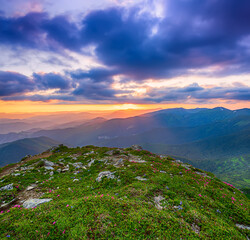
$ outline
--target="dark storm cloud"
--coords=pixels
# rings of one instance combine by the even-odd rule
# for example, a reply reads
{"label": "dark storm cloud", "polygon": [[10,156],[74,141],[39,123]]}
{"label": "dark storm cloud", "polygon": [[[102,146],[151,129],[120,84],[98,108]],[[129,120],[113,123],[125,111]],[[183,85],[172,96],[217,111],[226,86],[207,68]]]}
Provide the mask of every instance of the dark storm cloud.
{"label": "dark storm cloud", "polygon": [[[85,16],[79,24],[73,22],[66,16],[58,16],[51,18],[45,13],[30,13],[22,17],[10,18],[0,17],[0,40],[2,44],[18,45],[52,51],[62,51],[66,49],[83,54],[82,48],[89,45],[94,45],[96,58],[107,66],[114,68],[122,74],[132,77],[139,81],[148,78],[166,78],[184,74],[190,69],[205,67],[215,64],[222,64],[226,68],[232,66],[238,66],[233,73],[250,72],[246,65],[250,61],[249,46],[239,44],[250,34],[250,0],[237,1],[233,0],[216,0],[210,1],[188,0],[168,0],[164,18],[158,19],[148,14],[139,13],[139,8],[126,9],[122,8],[116,8],[92,11]],[[227,75],[227,70],[223,70],[223,75]]]}
{"label": "dark storm cloud", "polygon": [[24,75],[14,72],[10,72],[0,71],[0,96],[9,96],[17,94],[21,94],[26,92],[34,90],[34,84],[32,80]]}
{"label": "dark storm cloud", "polygon": [[109,82],[113,82],[112,76],[113,77],[117,72],[117,71],[105,69],[106,68],[92,68],[94,69],[86,70],[78,69],[74,71],[70,71],[69,74],[73,79],[78,80],[91,79],[91,81],[96,82],[105,82],[105,81]]}
{"label": "dark storm cloud", "polygon": [[33,78],[37,85],[39,89],[46,89],[44,90],[50,89],[54,89],[58,88],[62,90],[68,89],[72,87],[72,84],[70,79],[66,77],[59,74],[51,73],[41,74],[37,73],[33,73]]}
{"label": "dark storm cloud", "polygon": [[85,98],[95,100],[104,100],[115,99],[115,94],[119,93],[117,92],[120,92],[112,88],[112,84],[114,83],[113,76],[115,75],[115,71],[110,70],[102,68],[93,68],[93,69],[86,71],[80,69],[73,71],[69,73],[72,78],[73,79],[79,83],[78,87],[73,91],[73,95],[85,97]]}

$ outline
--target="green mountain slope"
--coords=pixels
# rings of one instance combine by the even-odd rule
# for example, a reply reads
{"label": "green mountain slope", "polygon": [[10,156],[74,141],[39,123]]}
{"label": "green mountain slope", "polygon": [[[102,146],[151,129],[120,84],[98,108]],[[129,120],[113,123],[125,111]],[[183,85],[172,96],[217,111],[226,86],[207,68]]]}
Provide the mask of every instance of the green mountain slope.
{"label": "green mountain slope", "polygon": [[[12,174],[9,169],[8,175],[3,169],[0,181],[0,188],[13,183],[13,189],[0,191],[1,201],[11,201],[14,197],[17,202],[1,211],[0,218],[0,238],[23,239],[159,239],[234,239],[240,240],[249,238],[249,230],[245,229],[249,223],[249,201],[245,195],[231,185],[223,182],[216,178],[213,174],[199,170],[189,165],[180,163],[169,157],[160,157],[147,151],[136,148],[118,149],[102,148],[91,146],[70,149],[62,146],[53,151],[52,155],[46,159],[50,162],[38,159],[27,161],[21,165],[13,166]],[[27,201],[30,197],[46,199],[50,201],[33,208],[26,209],[23,205],[27,207]],[[44,166],[50,166],[48,171]]]}
{"label": "green mountain slope", "polygon": [[1,144],[0,147],[0,166],[4,166],[8,164],[17,162],[18,161],[22,158],[27,155],[34,155],[44,151],[48,149],[53,146],[57,146],[58,142],[51,139],[47,137],[39,137],[37,138],[28,138],[19,140],[9,143]]}
{"label": "green mountain slope", "polygon": [[143,144],[144,147],[149,150],[158,153],[181,157],[186,162],[190,163],[197,167],[214,173],[222,179],[227,180],[233,182],[238,187],[245,188],[250,188],[250,172],[249,168],[250,164],[250,129],[242,131],[227,135],[223,136],[214,137],[199,141],[186,144],[177,145],[155,144]]}

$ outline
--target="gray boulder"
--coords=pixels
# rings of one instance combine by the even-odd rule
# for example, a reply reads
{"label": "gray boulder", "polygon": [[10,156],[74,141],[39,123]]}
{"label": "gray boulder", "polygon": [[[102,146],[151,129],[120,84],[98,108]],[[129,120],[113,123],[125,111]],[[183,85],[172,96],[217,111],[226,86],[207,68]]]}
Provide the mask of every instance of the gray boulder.
{"label": "gray boulder", "polygon": [[23,207],[26,208],[32,208],[36,207],[41,204],[51,201],[53,199],[29,199],[27,200],[23,203]]}
{"label": "gray boulder", "polygon": [[5,186],[0,188],[0,191],[8,190],[12,190],[13,188],[13,183],[11,184],[9,184]]}
{"label": "gray boulder", "polygon": [[137,176],[136,179],[141,181],[145,181],[148,180],[148,179],[140,177],[141,176]]}
{"label": "gray boulder", "polygon": [[54,163],[45,159],[43,159],[44,165],[46,167],[51,167],[55,165]]}

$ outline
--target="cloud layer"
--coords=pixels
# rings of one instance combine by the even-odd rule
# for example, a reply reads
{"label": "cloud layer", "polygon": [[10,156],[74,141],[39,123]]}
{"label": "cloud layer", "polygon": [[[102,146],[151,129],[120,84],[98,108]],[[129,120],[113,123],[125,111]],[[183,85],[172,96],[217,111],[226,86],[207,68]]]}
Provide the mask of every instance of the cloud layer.
{"label": "cloud layer", "polygon": [[[27,98],[24,93],[55,89],[54,98],[75,100],[80,98],[94,100],[125,101],[137,101],[132,91],[125,89],[114,89],[116,76],[122,76],[124,81],[132,81],[137,84],[144,84],[147,79],[167,79],[192,73],[215,77],[248,74],[250,70],[249,64],[250,58],[250,0],[216,0],[210,1],[188,0],[170,0],[161,2],[161,14],[153,14],[138,5],[128,7],[117,7],[99,10],[92,10],[76,21],[68,15],[57,15],[52,17],[46,12],[32,12],[18,16],[10,16],[0,15],[0,44],[14,49],[18,47],[48,52],[54,52],[71,57],[70,52],[84,55],[89,54],[104,67],[91,67],[87,70],[71,70],[64,73],[35,73],[30,77],[11,72],[0,72],[0,94],[4,99],[21,98]],[[148,89],[144,97],[139,97],[141,101],[159,102],[166,101],[179,101],[191,98],[200,100],[211,99],[226,99],[249,100],[249,86],[227,88],[217,87],[207,88],[194,84],[185,88],[181,87],[161,89]],[[213,71],[203,71],[199,70],[214,67]],[[34,99],[39,99],[39,95],[35,95]],[[47,96],[47,100],[54,97]],[[46,99],[43,95],[40,100]]]}

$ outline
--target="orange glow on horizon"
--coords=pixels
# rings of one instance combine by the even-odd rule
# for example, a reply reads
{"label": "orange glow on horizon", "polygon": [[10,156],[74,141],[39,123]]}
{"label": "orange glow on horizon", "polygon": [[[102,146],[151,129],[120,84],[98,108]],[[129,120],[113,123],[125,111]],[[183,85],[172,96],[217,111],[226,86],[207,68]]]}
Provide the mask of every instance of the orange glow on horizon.
{"label": "orange glow on horizon", "polygon": [[169,104],[133,104],[129,103],[119,104],[60,104],[56,101],[48,102],[43,102],[21,101],[0,101],[0,118],[2,113],[37,113],[42,112],[40,113],[65,112],[86,112],[107,111],[130,110],[134,111],[139,110],[155,109],[178,108],[182,107],[185,108],[201,108],[205,107],[206,108],[223,107],[234,110],[235,109],[245,108],[249,108],[250,103],[245,101],[240,102],[240,101],[229,102],[223,101],[217,101],[217,103],[203,104],[176,103],[176,104],[171,103]]}

